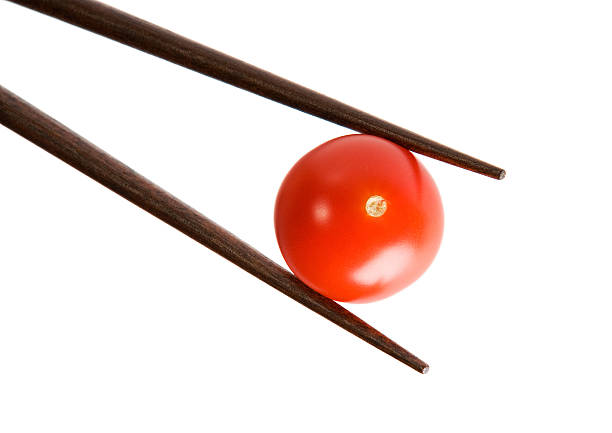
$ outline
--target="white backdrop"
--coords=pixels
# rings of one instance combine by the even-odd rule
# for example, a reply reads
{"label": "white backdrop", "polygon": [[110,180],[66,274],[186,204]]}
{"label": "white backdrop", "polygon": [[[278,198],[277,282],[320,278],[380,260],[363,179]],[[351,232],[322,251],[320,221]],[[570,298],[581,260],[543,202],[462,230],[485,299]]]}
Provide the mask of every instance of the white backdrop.
{"label": "white backdrop", "polygon": [[[0,432],[267,431],[415,431],[422,432],[611,431],[611,374],[610,177],[612,74],[610,13],[605,2],[488,1],[368,2],[229,2],[112,0],[113,5],[506,169],[509,176],[500,182],[420,157],[438,183],[446,210],[445,236],[437,259],[421,280],[394,297],[372,304],[347,307],[432,365],[429,375],[420,375],[299,305],[2,127],[0,136]],[[292,164],[312,147],[349,131],[4,1],[0,3],[0,83],[53,116],[284,265],[275,240],[272,215],[277,187]]]}

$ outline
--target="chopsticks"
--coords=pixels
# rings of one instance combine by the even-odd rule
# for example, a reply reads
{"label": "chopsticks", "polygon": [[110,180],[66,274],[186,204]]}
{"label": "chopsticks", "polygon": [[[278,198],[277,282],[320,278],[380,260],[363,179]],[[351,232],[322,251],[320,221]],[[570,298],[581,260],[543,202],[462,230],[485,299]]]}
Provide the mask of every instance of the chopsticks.
{"label": "chopsticks", "polygon": [[88,141],[0,85],[0,123],[146,211],[180,231],[286,295],[403,363],[422,373],[428,372],[428,365],[335,302],[311,289],[289,272],[241,240]]}
{"label": "chopsticks", "polygon": [[13,2],[72,24],[174,63],[288,106],[359,132],[383,137],[414,152],[496,179],[505,178],[504,170],[366,113],[326,96],[220,52],[102,3],[90,0],[9,0]]}

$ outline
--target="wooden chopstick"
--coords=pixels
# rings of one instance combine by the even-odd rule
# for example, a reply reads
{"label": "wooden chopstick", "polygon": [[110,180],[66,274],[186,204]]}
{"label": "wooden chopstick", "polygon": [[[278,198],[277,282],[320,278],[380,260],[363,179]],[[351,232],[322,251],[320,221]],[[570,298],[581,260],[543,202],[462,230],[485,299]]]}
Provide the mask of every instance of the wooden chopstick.
{"label": "wooden chopstick", "polygon": [[252,247],[99,148],[6,89],[0,85],[0,123],[151,214],[195,240],[286,295],[403,363],[422,373],[428,372],[428,365],[335,302],[308,287],[293,275]]}
{"label": "wooden chopstick", "polygon": [[90,0],[9,0],[21,5],[64,21],[203,74],[307,113],[359,132],[383,137],[410,150],[447,163],[500,180],[506,175],[504,170],[378,118],[333,99],[172,32],[102,3]]}

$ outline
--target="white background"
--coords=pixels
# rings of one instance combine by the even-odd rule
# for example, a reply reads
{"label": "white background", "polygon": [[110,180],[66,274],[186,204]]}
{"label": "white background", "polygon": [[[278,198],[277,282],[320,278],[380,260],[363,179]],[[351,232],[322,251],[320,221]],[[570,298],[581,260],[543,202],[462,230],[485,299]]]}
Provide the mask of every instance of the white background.
{"label": "white background", "polygon": [[[307,310],[4,128],[0,129],[0,432],[317,431],[515,432],[568,431],[609,432],[612,428],[610,227],[611,57],[612,30],[607,2],[522,1],[334,2],[229,2],[113,0],[113,5],[403,126],[505,168],[509,176],[500,182],[420,157],[437,181],[445,205],[446,227],[441,251],[429,271],[411,287],[386,301],[347,307],[432,365],[429,375],[420,375]],[[292,164],[312,147],[349,131],[4,1],[0,3],[0,82],[281,263],[273,228],[273,205],[278,186]]]}

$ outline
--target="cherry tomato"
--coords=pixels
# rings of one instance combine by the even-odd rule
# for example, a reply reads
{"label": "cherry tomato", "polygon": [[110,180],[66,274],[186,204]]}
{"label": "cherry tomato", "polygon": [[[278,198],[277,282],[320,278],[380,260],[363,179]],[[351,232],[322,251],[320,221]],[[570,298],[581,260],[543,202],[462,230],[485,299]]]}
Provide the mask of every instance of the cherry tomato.
{"label": "cherry tomato", "polygon": [[278,192],[275,208],[275,228],[279,247],[289,267],[297,277],[313,289],[334,300],[359,303],[370,302],[390,296],[415,281],[432,262],[439,248],[443,230],[443,211],[440,196],[434,181],[426,170],[409,151],[384,139],[367,135],[349,135],[334,139],[319,146],[300,159],[287,174]]}

